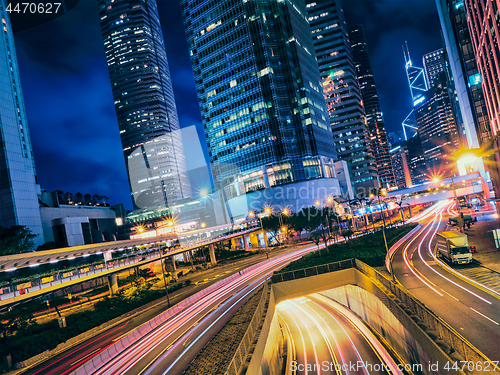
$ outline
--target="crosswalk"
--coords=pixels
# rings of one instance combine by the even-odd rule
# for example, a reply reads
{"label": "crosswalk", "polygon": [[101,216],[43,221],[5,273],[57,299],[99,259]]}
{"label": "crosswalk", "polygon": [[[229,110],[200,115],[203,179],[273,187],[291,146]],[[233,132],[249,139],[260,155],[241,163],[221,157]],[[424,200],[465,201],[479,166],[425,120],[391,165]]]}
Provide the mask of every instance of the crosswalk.
{"label": "crosswalk", "polygon": [[455,266],[455,269],[463,275],[485,286],[498,292],[500,292],[500,273],[495,272],[487,268],[476,266],[472,265],[459,267]]}

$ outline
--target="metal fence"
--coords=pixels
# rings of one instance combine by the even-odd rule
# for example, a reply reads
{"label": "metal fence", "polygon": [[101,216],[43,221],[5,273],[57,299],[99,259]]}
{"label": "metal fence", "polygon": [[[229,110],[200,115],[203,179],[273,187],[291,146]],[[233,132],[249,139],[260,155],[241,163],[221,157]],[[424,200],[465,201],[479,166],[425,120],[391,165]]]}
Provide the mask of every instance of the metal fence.
{"label": "metal fence", "polygon": [[240,368],[249,353],[257,333],[261,326],[260,324],[263,319],[264,312],[268,295],[268,290],[269,288],[267,283],[265,283],[263,289],[262,295],[256,310],[246,331],[224,375],[237,375]]}
{"label": "metal fence", "polygon": [[271,281],[275,283],[287,281],[304,278],[317,275],[356,267],[355,262],[355,258],[346,260],[330,263],[302,269],[280,273],[272,276]]}

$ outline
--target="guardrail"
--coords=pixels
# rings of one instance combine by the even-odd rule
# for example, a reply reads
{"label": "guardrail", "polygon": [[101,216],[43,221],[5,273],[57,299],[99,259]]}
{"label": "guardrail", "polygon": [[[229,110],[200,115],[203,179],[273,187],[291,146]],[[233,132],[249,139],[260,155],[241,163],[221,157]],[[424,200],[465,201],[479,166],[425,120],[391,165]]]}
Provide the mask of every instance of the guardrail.
{"label": "guardrail", "polygon": [[[495,366],[492,362],[473,345],[442,319],[436,315],[422,304],[408,291],[401,286],[391,281],[373,268],[356,259],[352,259],[344,261],[336,262],[275,275],[271,279],[273,283],[284,282],[336,271],[343,269],[354,268],[381,284],[398,299],[393,301],[399,305],[412,320],[454,361],[466,361],[466,363],[479,363],[484,364],[489,361],[491,370],[490,374],[500,374],[500,369]],[[483,374],[483,372],[474,366],[473,371],[467,371],[468,374]]]}
{"label": "guardrail", "polygon": [[302,269],[280,273],[276,274],[271,277],[271,281],[275,283],[294,280],[331,272],[333,272],[344,269],[355,268],[354,258],[353,259],[345,260]]}
{"label": "guardrail", "polygon": [[266,309],[266,301],[268,304],[268,292],[269,288],[266,282],[263,287],[262,295],[249,325],[226,371],[223,375],[237,375],[241,366],[249,353],[254,341],[256,333],[260,330],[260,324],[263,319],[264,310]]}
{"label": "guardrail", "polygon": [[[43,277],[34,277],[33,279],[17,284],[12,281],[10,285],[0,286],[0,301],[12,298],[45,288],[71,281],[86,276],[98,274],[102,272],[120,268],[124,266],[135,264],[145,260],[157,260],[161,258],[158,250],[147,252],[143,251],[126,258],[111,260],[105,263],[84,265],[69,271],[61,270],[52,275]],[[194,242],[180,248],[177,248],[170,251],[164,251],[163,256],[175,255],[182,252],[184,249],[188,250],[194,247],[199,247],[215,242],[222,241],[236,235],[243,235],[255,231],[257,227],[253,227],[247,230],[242,230],[233,232],[221,237],[204,241]]]}
{"label": "guardrail", "polygon": [[389,250],[386,256],[386,260],[385,262],[388,272],[392,274],[391,262],[394,255],[397,249],[404,243],[414,235],[422,226],[423,225],[419,224],[394,244]]}

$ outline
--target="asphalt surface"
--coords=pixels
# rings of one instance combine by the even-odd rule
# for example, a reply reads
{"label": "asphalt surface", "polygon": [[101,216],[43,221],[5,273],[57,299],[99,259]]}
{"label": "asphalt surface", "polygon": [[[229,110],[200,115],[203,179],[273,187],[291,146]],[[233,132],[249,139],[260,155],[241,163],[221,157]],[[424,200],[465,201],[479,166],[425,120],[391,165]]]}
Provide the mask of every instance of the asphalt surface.
{"label": "asphalt surface", "polygon": [[[71,372],[87,360],[98,354],[108,346],[116,341],[128,332],[140,326],[168,309],[166,298],[161,304],[144,312],[143,314],[136,316],[124,323],[109,329],[94,337],[62,353],[39,365],[23,372],[23,374],[40,374],[63,375]],[[188,279],[192,280],[192,285],[183,288],[175,292],[170,294],[170,299],[171,305],[175,305],[183,300],[218,281],[257,263],[267,259],[266,254],[258,254],[246,259],[239,260],[229,264],[219,264],[215,267],[197,274],[182,277],[180,280]],[[271,250],[269,254],[270,258],[290,251],[290,249],[283,250]]]}
{"label": "asphalt surface", "polygon": [[[248,290],[247,286],[258,280],[260,286],[264,281],[263,276],[267,276],[271,272],[285,265],[291,260],[287,258],[276,262],[261,269],[249,276],[243,274],[225,293],[221,293],[206,303],[196,305],[204,308],[191,312],[175,323],[175,327],[169,326],[167,334],[163,333],[154,339],[155,343],[147,347],[142,354],[135,353],[132,360],[128,359],[126,363],[135,362],[132,370],[122,366],[114,373],[123,374],[127,373],[136,375],[142,373],[149,368],[156,368],[158,363],[149,363],[156,358],[162,369],[164,363],[170,363],[177,359],[179,351],[184,345],[173,346],[177,343],[189,344],[189,329],[197,327],[196,334],[192,336],[196,338],[203,332],[203,338],[199,338],[180,358],[169,371],[169,375],[182,372],[210,338],[229,320],[232,315],[258,288],[254,286]],[[161,305],[152,308],[139,315],[88,340],[31,369],[27,370],[23,374],[39,374],[64,375],[70,373],[120,339],[131,331],[157,316],[167,309],[167,304],[165,300]],[[218,281],[267,259],[266,254],[259,254],[230,264],[220,265],[201,274],[187,277],[192,280],[192,285],[184,288],[170,295],[171,304],[174,305]],[[288,258],[295,258],[308,251],[315,250],[317,246],[311,245],[305,250],[297,250],[287,249],[270,251],[269,256],[271,260],[275,257],[290,253],[298,253]],[[208,315],[212,316],[212,320],[203,319]],[[155,358],[163,353],[167,360],[163,357]],[[218,316],[222,317],[214,323]],[[176,354],[170,355],[173,350]],[[209,330],[204,332],[209,325]]]}
{"label": "asphalt surface", "polygon": [[[402,285],[431,310],[439,316],[481,351],[491,360],[500,362],[500,306],[500,294],[493,290],[488,291],[476,284],[474,280],[467,282],[453,274],[453,270],[458,271],[467,267],[451,266],[444,262],[450,269],[446,270],[439,266],[431,253],[436,243],[435,232],[445,230],[448,217],[456,214],[449,202],[440,202],[437,209],[427,217],[420,221],[424,227],[413,236],[411,241],[397,251],[393,259],[393,269],[396,277]],[[471,264],[471,268],[477,267]]]}
{"label": "asphalt surface", "polygon": [[[390,357],[383,345],[378,342],[370,342],[357,326],[346,316],[342,314],[334,307],[338,304],[319,294],[313,294],[281,302],[276,308],[282,329],[287,332],[287,336],[290,341],[291,352],[288,352],[288,365],[293,375],[321,374],[358,374],[362,375],[375,374],[387,374],[391,373],[388,369],[396,367],[393,361],[386,363],[385,359]],[[358,324],[362,324],[358,319]]]}

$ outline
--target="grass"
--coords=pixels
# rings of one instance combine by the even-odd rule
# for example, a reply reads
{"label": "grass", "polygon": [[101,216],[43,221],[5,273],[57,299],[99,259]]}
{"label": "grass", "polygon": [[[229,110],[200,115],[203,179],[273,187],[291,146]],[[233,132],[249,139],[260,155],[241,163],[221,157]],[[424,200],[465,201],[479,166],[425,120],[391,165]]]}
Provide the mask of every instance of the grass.
{"label": "grass", "polygon": [[[382,230],[378,232],[351,239],[349,241],[331,245],[326,249],[317,250],[304,256],[300,259],[291,263],[286,267],[276,273],[276,274],[320,265],[349,259],[356,258],[373,267],[383,266],[385,262],[386,251],[383,239]],[[418,224],[408,224],[396,228],[386,229],[386,236],[389,248],[397,242],[401,238],[414,228]]]}

